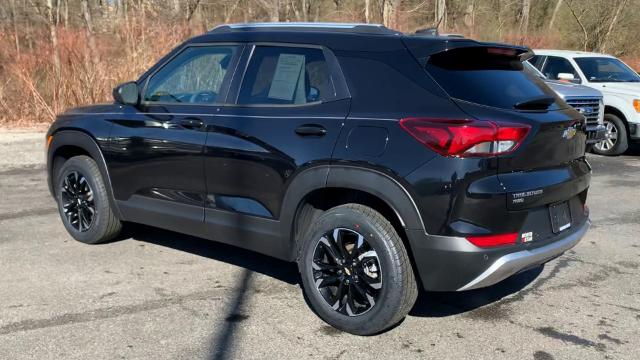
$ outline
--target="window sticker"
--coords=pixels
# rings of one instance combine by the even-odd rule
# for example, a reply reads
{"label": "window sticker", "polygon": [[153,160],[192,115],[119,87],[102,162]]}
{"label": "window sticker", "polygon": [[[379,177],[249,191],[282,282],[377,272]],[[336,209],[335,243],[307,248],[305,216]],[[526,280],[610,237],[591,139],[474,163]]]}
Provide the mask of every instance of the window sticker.
{"label": "window sticker", "polygon": [[290,101],[292,101],[297,88],[299,80],[302,76],[304,69],[305,56],[298,54],[280,54],[277,63],[275,72],[268,95],[269,98]]}

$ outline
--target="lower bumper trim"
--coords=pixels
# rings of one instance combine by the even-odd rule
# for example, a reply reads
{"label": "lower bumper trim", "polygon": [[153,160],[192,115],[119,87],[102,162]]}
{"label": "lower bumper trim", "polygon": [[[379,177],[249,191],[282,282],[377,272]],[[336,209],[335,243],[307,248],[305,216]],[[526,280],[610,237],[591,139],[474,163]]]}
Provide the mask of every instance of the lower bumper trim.
{"label": "lower bumper trim", "polygon": [[544,263],[562,254],[576,245],[585,234],[590,226],[590,221],[587,220],[581,227],[569,235],[565,238],[535,249],[519,251],[505,255],[497,259],[490,267],[477,277],[456,291],[461,291],[475,289],[489,286],[497,283],[520,271],[535,265]]}

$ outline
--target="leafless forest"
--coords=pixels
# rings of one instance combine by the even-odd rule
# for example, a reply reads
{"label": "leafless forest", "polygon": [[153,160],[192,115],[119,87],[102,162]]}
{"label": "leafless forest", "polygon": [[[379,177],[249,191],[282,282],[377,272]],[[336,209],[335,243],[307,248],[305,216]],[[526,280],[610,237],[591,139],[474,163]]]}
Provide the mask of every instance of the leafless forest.
{"label": "leafless forest", "polygon": [[82,104],[109,101],[111,89],[118,83],[134,79],[160,57],[186,38],[206,31],[221,23],[260,21],[326,21],[383,23],[389,27],[408,32],[427,27],[438,27],[441,32],[460,33],[475,39],[508,42],[536,47],[573,49],[604,52],[621,57],[636,69],[640,69],[640,44],[637,37],[640,26],[640,0],[0,0],[0,127],[36,125],[50,122],[56,114],[66,108]]}

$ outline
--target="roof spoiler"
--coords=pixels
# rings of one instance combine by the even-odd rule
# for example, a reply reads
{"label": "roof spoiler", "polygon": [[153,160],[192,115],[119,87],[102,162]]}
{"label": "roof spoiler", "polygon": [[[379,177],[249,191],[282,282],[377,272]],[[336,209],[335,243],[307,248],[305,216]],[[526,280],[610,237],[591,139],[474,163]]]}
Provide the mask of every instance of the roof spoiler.
{"label": "roof spoiler", "polygon": [[426,64],[430,56],[440,53],[456,49],[467,48],[487,48],[493,51],[497,55],[518,57],[521,62],[529,59],[534,55],[530,48],[522,46],[501,43],[479,42],[474,40],[463,38],[455,38],[429,37],[404,37],[403,41],[408,49],[420,63],[423,67]]}

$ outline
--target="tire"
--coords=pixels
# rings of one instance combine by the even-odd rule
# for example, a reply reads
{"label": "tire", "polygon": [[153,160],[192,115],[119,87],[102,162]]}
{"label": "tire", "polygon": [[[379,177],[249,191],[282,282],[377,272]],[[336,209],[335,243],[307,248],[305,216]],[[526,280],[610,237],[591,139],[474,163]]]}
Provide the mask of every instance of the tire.
{"label": "tire", "polygon": [[[381,214],[370,208],[359,204],[347,204],[332,208],[321,215],[304,236],[298,260],[298,265],[305,293],[312,308],[320,318],[337,329],[357,335],[370,335],[379,333],[395,325],[403,319],[411,309],[416,301],[418,290],[413,270],[406,250],[400,237],[391,224]],[[346,265],[337,265],[340,261],[330,255],[329,248],[334,245],[339,246],[333,249],[338,252],[341,247],[345,252],[339,258],[347,259]],[[343,296],[338,295],[341,286]],[[332,282],[334,286],[324,286]]]}
{"label": "tire", "polygon": [[113,240],[120,232],[123,226],[113,213],[103,179],[96,163],[92,158],[83,155],[73,157],[66,161],[60,168],[55,177],[55,188],[59,211],[63,224],[71,236],[78,241],[89,244],[98,244]]}
{"label": "tire", "polygon": [[607,129],[607,136],[608,138],[598,143],[593,146],[593,152],[597,154],[608,156],[620,155],[627,151],[628,147],[628,139],[626,127],[623,121],[615,115],[611,114],[605,114],[604,119],[604,124]]}

